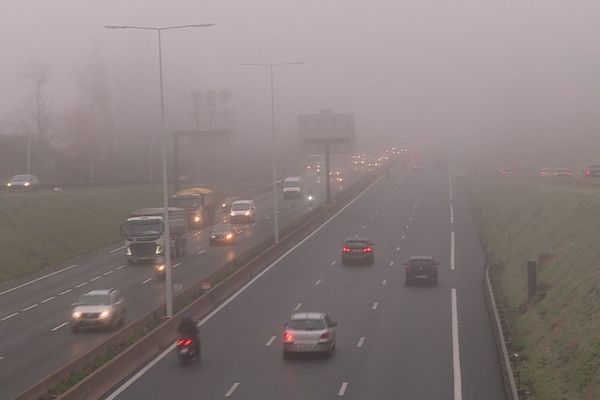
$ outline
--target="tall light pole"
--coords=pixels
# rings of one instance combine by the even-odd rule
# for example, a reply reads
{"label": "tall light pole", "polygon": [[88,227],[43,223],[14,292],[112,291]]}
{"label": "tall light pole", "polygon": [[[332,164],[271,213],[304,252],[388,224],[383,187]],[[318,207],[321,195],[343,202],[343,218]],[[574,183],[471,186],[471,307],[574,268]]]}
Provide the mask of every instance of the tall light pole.
{"label": "tall light pole", "polygon": [[165,259],[166,303],[166,317],[171,318],[173,314],[172,295],[170,237],[169,209],[168,202],[168,184],[166,151],[167,143],[166,131],[164,117],[164,103],[163,84],[162,61],[162,53],[161,32],[164,30],[171,30],[185,28],[201,28],[213,26],[215,24],[207,23],[196,24],[176,26],[160,27],[131,26],[125,25],[106,25],[105,28],[112,29],[126,29],[149,30],[157,32],[158,36],[159,75],[160,87],[161,136],[162,136],[162,175],[163,197],[163,207],[164,233],[165,241],[164,245]]}
{"label": "tall light pole", "polygon": [[271,93],[271,120],[272,142],[272,167],[273,193],[274,209],[273,213],[274,229],[274,240],[277,244],[279,240],[278,215],[278,207],[277,184],[276,152],[276,146],[274,100],[274,86],[273,71],[275,67],[287,65],[293,65],[304,64],[303,60],[294,62],[274,63],[241,63],[240,66],[252,66],[265,67],[269,68],[270,73]]}

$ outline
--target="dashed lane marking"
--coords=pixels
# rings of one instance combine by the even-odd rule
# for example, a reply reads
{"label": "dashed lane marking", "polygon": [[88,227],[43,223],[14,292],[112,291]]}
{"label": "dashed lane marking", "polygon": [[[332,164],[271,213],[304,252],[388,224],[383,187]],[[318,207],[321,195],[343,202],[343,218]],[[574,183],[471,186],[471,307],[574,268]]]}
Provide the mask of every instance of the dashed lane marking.
{"label": "dashed lane marking", "polygon": [[122,265],[116,268],[115,269],[115,270],[119,270],[125,268],[125,265]]}
{"label": "dashed lane marking", "polygon": [[81,284],[75,286],[75,288],[79,288],[89,283],[87,282],[89,281],[84,281],[86,282],[82,282]]}
{"label": "dashed lane marking", "polygon": [[61,296],[72,291],[72,289],[68,289],[64,291],[59,293],[59,296]]}
{"label": "dashed lane marking", "polygon": [[56,298],[54,297],[56,296],[51,296],[53,297],[50,297],[46,299],[41,301],[40,304],[43,304]]}
{"label": "dashed lane marking", "polygon": [[376,310],[378,306],[378,302],[374,302],[372,308],[372,310]]}
{"label": "dashed lane marking", "polygon": [[322,281],[322,279],[318,279],[315,283],[315,285],[319,285]]}
{"label": "dashed lane marking", "polygon": [[367,225],[363,225],[362,228],[362,229],[366,229]]}
{"label": "dashed lane marking", "polygon": [[51,329],[52,332],[56,331],[61,328],[69,324],[69,322],[64,322],[66,323],[63,323]]}
{"label": "dashed lane marking", "polygon": [[382,281],[382,285],[386,285],[387,283],[387,279],[385,279]]}
{"label": "dashed lane marking", "polygon": [[[403,235],[402,234],[401,239],[405,239],[405,235]],[[399,249],[399,248],[398,247],[398,249]]]}
{"label": "dashed lane marking", "polygon": [[90,282],[92,282],[101,278],[102,276],[100,275],[95,277],[91,279],[90,278]]}
{"label": "dashed lane marking", "polygon": [[39,304],[37,303],[35,304],[34,304],[21,310],[22,312],[30,310],[38,306]]}
{"label": "dashed lane marking", "polygon": [[4,321],[9,319],[19,314],[20,313],[16,312],[0,319],[0,321]]}
{"label": "dashed lane marking", "polygon": [[114,272],[114,270],[110,270],[104,273],[102,274],[105,276],[106,276]]}
{"label": "dashed lane marking", "polygon": [[141,284],[145,284],[152,280],[154,278],[150,277],[152,278],[149,278],[141,282]]}
{"label": "dashed lane marking", "polygon": [[230,389],[225,393],[225,397],[231,397],[231,396],[235,390],[236,390],[240,383],[236,382],[237,383],[234,383]]}
{"label": "dashed lane marking", "polygon": [[171,267],[173,268],[174,269],[182,265],[181,263],[177,263]]}
{"label": "dashed lane marking", "polygon": [[340,388],[338,392],[338,396],[344,396],[348,386],[348,384],[347,382],[343,382],[340,387]]}
{"label": "dashed lane marking", "polygon": [[396,251],[400,251],[400,247],[396,247]]}
{"label": "dashed lane marking", "polygon": [[392,261],[390,263],[390,267],[394,266],[394,263],[396,262]]}
{"label": "dashed lane marking", "polygon": [[338,260],[333,260],[330,265],[332,266],[336,265],[337,261]]}
{"label": "dashed lane marking", "polygon": [[122,246],[120,247],[109,251],[109,253],[114,253],[120,250],[122,250],[126,248],[126,246]]}
{"label": "dashed lane marking", "polygon": [[272,336],[265,345],[266,346],[271,346],[271,344],[275,341],[276,337],[277,336]]}
{"label": "dashed lane marking", "polygon": [[359,348],[363,346],[365,339],[365,337],[360,337],[359,342],[358,340],[357,347]]}
{"label": "dashed lane marking", "polygon": [[301,302],[299,303],[298,303],[294,309],[294,311],[297,311],[302,307],[303,303]]}

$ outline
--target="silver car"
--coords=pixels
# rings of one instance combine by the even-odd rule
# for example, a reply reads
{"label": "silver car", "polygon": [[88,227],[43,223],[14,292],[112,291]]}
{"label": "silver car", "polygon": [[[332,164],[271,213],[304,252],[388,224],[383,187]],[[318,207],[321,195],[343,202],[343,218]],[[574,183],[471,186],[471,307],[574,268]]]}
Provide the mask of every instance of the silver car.
{"label": "silver car", "polygon": [[103,290],[90,290],[82,295],[74,306],[71,317],[71,328],[74,333],[82,326],[103,327],[111,328],[123,323],[124,319],[125,305],[125,301],[118,289],[105,289]]}
{"label": "silver car", "polygon": [[283,334],[283,354],[284,358],[289,357],[290,353],[311,352],[325,353],[329,357],[335,352],[335,341],[336,337],[337,323],[332,321],[327,314],[318,312],[304,312],[302,313],[294,313],[291,317],[290,321],[286,324],[286,329]]}

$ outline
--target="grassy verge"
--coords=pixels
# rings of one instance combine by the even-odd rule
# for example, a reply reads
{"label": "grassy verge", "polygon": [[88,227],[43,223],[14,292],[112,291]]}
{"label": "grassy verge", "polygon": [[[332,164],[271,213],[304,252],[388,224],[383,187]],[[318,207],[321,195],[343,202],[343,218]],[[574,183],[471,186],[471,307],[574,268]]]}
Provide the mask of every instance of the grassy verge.
{"label": "grassy verge", "polygon": [[[0,282],[31,274],[74,256],[79,255],[120,240],[119,227],[130,211],[138,208],[162,205],[162,189],[160,185],[132,185],[130,186],[111,186],[58,191],[43,190],[33,193],[0,193],[0,241],[2,248],[0,255]],[[234,182],[211,185],[219,196],[224,196],[266,184],[258,182]]]}
{"label": "grassy verge", "polygon": [[[483,240],[488,249],[492,276],[502,309],[509,323],[513,349],[521,354],[521,376],[524,384],[536,399],[600,399],[600,279],[600,188],[571,185],[552,185],[485,178],[470,177],[463,180],[476,217]],[[532,301],[527,300],[526,264],[528,260],[538,260],[538,294]]]}

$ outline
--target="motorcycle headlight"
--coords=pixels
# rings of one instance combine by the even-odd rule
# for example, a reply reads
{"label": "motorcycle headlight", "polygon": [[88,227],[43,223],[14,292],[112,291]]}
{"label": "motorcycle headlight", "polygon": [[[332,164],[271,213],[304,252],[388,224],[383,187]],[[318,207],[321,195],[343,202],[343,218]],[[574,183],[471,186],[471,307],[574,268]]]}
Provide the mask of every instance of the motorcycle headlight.
{"label": "motorcycle headlight", "polygon": [[196,222],[200,222],[201,219],[200,216],[195,216],[194,221]]}
{"label": "motorcycle headlight", "polygon": [[132,255],[131,249],[128,245],[126,252],[127,255],[130,256]]}
{"label": "motorcycle headlight", "polygon": [[82,314],[80,311],[76,311],[72,313],[72,317],[75,319],[77,319],[81,318]]}
{"label": "motorcycle headlight", "polygon": [[161,272],[165,270],[165,266],[164,264],[160,264],[160,265],[155,266],[156,271],[157,271]]}
{"label": "motorcycle headlight", "polygon": [[106,310],[106,311],[101,312],[99,318],[101,319],[105,319],[109,317],[110,315],[110,311]]}

